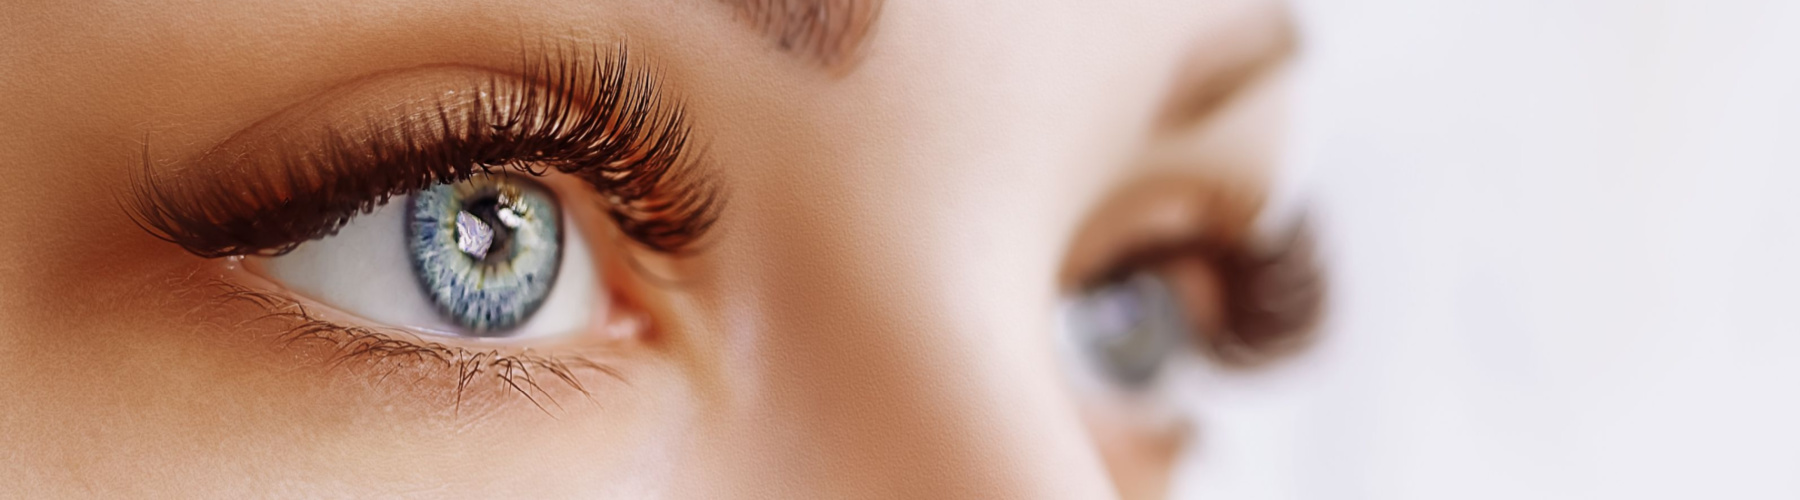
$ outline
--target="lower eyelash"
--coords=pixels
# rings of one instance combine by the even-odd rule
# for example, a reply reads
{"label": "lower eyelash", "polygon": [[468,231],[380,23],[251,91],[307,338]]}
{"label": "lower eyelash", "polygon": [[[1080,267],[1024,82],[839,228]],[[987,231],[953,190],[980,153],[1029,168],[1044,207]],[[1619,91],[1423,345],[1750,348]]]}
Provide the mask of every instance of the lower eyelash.
{"label": "lower eyelash", "polygon": [[284,346],[307,344],[326,346],[334,353],[324,363],[330,368],[347,368],[358,365],[376,370],[387,370],[375,380],[384,381],[394,374],[412,367],[436,368],[454,376],[454,410],[460,412],[466,393],[484,380],[493,382],[495,387],[524,398],[546,414],[555,415],[552,409],[561,410],[563,406],[539,380],[541,374],[547,383],[562,383],[591,401],[594,395],[581,381],[581,373],[595,372],[625,383],[618,369],[579,355],[547,356],[528,352],[514,353],[449,345],[425,340],[406,331],[345,325],[320,318],[295,299],[214,278],[205,286],[211,289],[213,306],[247,305],[262,310],[260,315],[233,324],[240,329],[273,322],[281,329],[274,337]]}

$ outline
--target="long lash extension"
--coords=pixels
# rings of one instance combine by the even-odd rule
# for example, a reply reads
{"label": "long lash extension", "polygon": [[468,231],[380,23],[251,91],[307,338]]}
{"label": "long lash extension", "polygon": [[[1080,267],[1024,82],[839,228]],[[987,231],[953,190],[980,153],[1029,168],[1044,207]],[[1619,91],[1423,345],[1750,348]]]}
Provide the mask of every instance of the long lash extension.
{"label": "long lash extension", "polygon": [[352,218],[420,189],[498,170],[541,176],[553,171],[579,177],[597,190],[603,208],[626,235],[645,247],[670,254],[686,252],[716,222],[719,206],[716,186],[704,180],[701,156],[693,153],[683,104],[665,97],[657,73],[628,64],[627,50],[621,45],[609,52],[594,47],[592,57],[578,58],[565,49],[521,59],[518,78],[492,75],[462,102],[439,101],[423,112],[397,118],[364,117],[357,128],[321,130],[314,147],[292,148],[259,155],[226,155],[226,161],[160,173],[153,167],[146,144],[143,170],[125,201],[133,220],[151,234],[205,258],[241,255],[280,256],[304,242],[333,234]]}

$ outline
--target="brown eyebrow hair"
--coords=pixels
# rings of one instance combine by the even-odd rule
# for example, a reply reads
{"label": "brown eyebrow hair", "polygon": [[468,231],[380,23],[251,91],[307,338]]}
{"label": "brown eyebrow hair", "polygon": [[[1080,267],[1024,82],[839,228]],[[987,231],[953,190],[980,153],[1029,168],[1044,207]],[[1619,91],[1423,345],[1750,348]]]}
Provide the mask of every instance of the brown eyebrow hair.
{"label": "brown eyebrow hair", "polygon": [[734,7],[739,18],[775,41],[780,49],[799,54],[835,72],[842,72],[854,66],[861,54],[861,49],[873,31],[884,0],[719,0]]}
{"label": "brown eyebrow hair", "polygon": [[1204,46],[1207,50],[1191,60],[1177,77],[1176,91],[1168,101],[1162,122],[1165,127],[1178,128],[1198,124],[1212,117],[1222,107],[1264,77],[1275,72],[1292,60],[1300,47],[1300,37],[1290,9],[1283,4],[1273,2],[1238,13],[1231,18],[1228,27],[1211,34]]}

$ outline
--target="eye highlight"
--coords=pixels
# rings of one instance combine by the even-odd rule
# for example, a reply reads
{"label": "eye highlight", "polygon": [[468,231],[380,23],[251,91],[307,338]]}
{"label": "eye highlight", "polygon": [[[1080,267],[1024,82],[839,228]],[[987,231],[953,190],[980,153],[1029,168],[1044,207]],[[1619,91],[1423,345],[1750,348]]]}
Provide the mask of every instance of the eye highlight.
{"label": "eye highlight", "polygon": [[523,322],[540,307],[555,283],[561,260],[562,238],[560,208],[552,195],[534,182],[516,177],[478,175],[466,181],[427,188],[407,200],[406,238],[413,267],[434,304],[454,322],[484,336],[503,332]]}

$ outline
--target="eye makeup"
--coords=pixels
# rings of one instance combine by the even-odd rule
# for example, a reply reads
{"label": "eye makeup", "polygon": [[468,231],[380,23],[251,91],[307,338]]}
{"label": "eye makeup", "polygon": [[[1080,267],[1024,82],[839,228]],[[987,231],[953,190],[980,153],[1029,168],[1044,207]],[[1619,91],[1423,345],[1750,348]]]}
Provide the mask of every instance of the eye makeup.
{"label": "eye makeup", "polygon": [[[352,217],[366,213],[394,198],[482,173],[541,175],[553,171],[575,176],[592,186],[622,233],[653,251],[678,254],[689,250],[718,217],[718,194],[702,175],[701,157],[693,152],[683,106],[663,93],[654,72],[628,65],[624,47],[583,56],[567,50],[525,59],[517,78],[492,74],[420,105],[377,107],[367,116],[311,129],[261,131],[236,137],[184,168],[158,173],[147,161],[126,203],[135,220],[154,235],[204,257],[282,254],[307,241],[332,234]],[[304,122],[310,114],[301,109],[292,121]]]}

